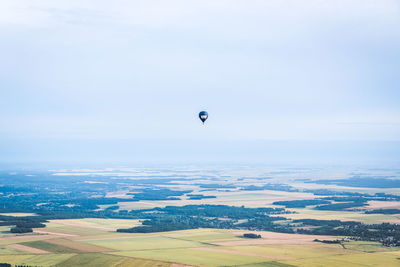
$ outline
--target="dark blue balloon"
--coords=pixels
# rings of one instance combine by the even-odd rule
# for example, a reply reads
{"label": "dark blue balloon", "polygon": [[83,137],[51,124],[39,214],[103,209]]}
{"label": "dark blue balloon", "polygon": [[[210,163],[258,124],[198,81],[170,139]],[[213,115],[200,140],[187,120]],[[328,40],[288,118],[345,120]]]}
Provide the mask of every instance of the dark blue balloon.
{"label": "dark blue balloon", "polygon": [[203,123],[204,125],[204,123],[207,119],[208,117],[208,113],[206,111],[202,111],[199,113],[199,117],[200,119]]}

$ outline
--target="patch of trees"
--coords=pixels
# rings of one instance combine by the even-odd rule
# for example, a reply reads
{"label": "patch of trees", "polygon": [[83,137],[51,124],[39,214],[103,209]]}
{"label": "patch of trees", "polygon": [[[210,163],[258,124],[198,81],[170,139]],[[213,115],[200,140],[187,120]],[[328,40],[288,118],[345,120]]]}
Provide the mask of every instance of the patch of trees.
{"label": "patch of trees", "polygon": [[368,205],[367,202],[368,201],[375,198],[360,196],[328,196],[330,197],[325,197],[320,200],[328,200],[338,202],[342,202],[344,203],[339,203],[320,205],[314,208],[317,210],[346,210],[350,208],[360,207]]}
{"label": "patch of trees", "polygon": [[31,228],[42,228],[47,226],[41,222],[46,222],[46,220],[40,216],[28,216],[24,217],[4,216],[0,216],[0,226],[15,226],[9,230],[13,233],[26,233],[31,232],[34,230]]}
{"label": "patch of trees", "polygon": [[365,202],[373,200],[378,201],[400,201],[400,196],[389,194],[381,193],[377,193],[373,195],[368,194],[364,194],[357,196],[331,196],[322,198],[322,199],[331,200],[338,202]]}
{"label": "patch of trees", "polygon": [[10,232],[13,233],[28,233],[33,232],[33,229],[32,228],[20,227],[14,227],[10,229]]}
{"label": "patch of trees", "polygon": [[339,240],[323,240],[316,239],[312,240],[315,242],[319,242],[327,244],[341,244],[341,241]]}
{"label": "patch of trees", "polygon": [[286,220],[285,218],[281,217],[259,217],[250,219],[246,222],[240,223],[239,224],[234,225],[240,229],[245,229],[255,231],[269,231],[285,233],[293,233],[295,232],[291,226],[289,225],[282,224],[278,224],[274,223],[275,221],[282,220]]}
{"label": "patch of trees", "polygon": [[[395,195],[391,194],[381,193],[377,193],[373,195],[369,194],[352,192],[342,192],[334,191],[323,189],[316,190],[304,190],[307,192],[312,193],[316,195],[327,196],[319,199],[322,200],[326,200],[338,202],[347,202],[345,203],[338,203],[318,206],[316,209],[321,210],[345,210],[350,208],[366,206],[368,201],[400,201],[400,196]],[[327,195],[332,195],[328,197]]]}
{"label": "patch of trees", "polygon": [[363,203],[368,201],[370,199],[368,198],[367,198],[359,196],[331,196],[329,197],[325,197],[321,199],[325,200],[329,200],[337,202],[354,202]]}
{"label": "patch of trees", "polygon": [[375,210],[371,210],[365,211],[365,214],[385,214],[389,215],[394,214],[400,214],[400,209],[373,209]]}
{"label": "patch of trees", "polygon": [[128,195],[133,195],[133,199],[137,201],[144,200],[178,200],[180,199],[175,196],[184,196],[182,195],[192,192],[190,191],[176,191],[168,189],[143,189],[142,192],[136,193],[128,193]]}
{"label": "patch of trees", "polygon": [[[336,191],[325,189],[307,189],[302,192],[311,193],[318,196],[372,196],[372,195],[355,192],[340,191]],[[312,180],[307,180],[310,181]]]}
{"label": "patch of trees", "polygon": [[284,218],[264,216],[254,219],[249,220],[249,222],[237,224],[238,221],[233,219],[226,220],[226,219],[203,217],[199,216],[179,215],[163,215],[157,216],[143,222],[143,225],[127,229],[118,229],[117,232],[143,233],[158,232],[181,230],[189,229],[206,228],[229,229],[241,229],[245,228],[251,230],[267,230],[281,232],[293,232],[277,224],[274,224],[273,221],[284,219]]}
{"label": "patch of trees", "polygon": [[115,205],[113,206],[108,207],[104,210],[107,211],[112,211],[120,209],[119,208],[119,206],[117,205]]}
{"label": "patch of trees", "polygon": [[312,183],[329,185],[332,184],[336,185],[353,187],[372,188],[400,188],[400,180],[396,179],[391,179],[391,177],[384,176],[382,177],[354,176],[347,179],[341,179],[321,180],[317,180],[307,181],[307,183]]}
{"label": "patch of trees", "polygon": [[250,238],[254,239],[261,238],[261,235],[252,233],[244,233],[243,236],[245,238]]}
{"label": "patch of trees", "polygon": [[292,187],[288,185],[284,184],[267,184],[260,186],[256,186],[252,185],[241,188],[241,190],[249,191],[266,190],[280,191],[291,192],[298,192],[299,190]]}
{"label": "patch of trees", "polygon": [[342,225],[342,222],[339,220],[326,220],[308,219],[296,219],[298,220],[293,220],[294,223],[300,223],[306,226],[322,226],[337,227]]}
{"label": "patch of trees", "polygon": [[364,202],[350,202],[348,203],[339,203],[323,205],[320,205],[314,208],[314,209],[319,210],[326,210],[335,211],[339,210],[340,211],[345,210],[350,208],[361,207],[366,205],[366,203]]}
{"label": "patch of trees", "polygon": [[24,221],[16,223],[16,227],[21,228],[42,228],[46,227],[46,225],[38,222],[27,221]]}
{"label": "patch of trees", "polygon": [[[260,230],[269,230],[274,229],[277,231],[283,227],[272,222],[286,219],[282,217],[271,217],[266,214],[277,214],[285,212],[284,209],[264,208],[253,208],[237,207],[221,205],[187,205],[182,207],[172,206],[168,206],[164,208],[156,208],[149,210],[142,210],[134,211],[138,217],[147,218],[143,225],[127,229],[118,229],[117,232],[129,232],[133,233],[154,232],[170,231],[187,229],[208,228],[231,229],[254,228],[260,228]],[[246,223],[238,223],[240,220],[246,220]],[[286,230],[281,230],[286,232]]]}
{"label": "patch of trees", "polygon": [[159,212],[171,215],[187,215],[191,216],[214,217],[219,217],[235,219],[246,219],[258,217],[270,214],[282,214],[286,211],[282,208],[247,208],[243,206],[241,207],[222,205],[186,205],[184,206],[167,206],[164,208],[155,208],[149,211],[159,211]]}
{"label": "patch of trees", "polygon": [[377,193],[373,195],[371,194],[354,192],[342,191],[336,191],[325,189],[307,189],[302,192],[311,193],[312,193],[317,196],[331,196],[327,198],[327,199],[331,197],[341,196],[354,197],[358,197],[363,198],[367,200],[391,201],[400,201],[400,196],[391,194],[381,193]]}
{"label": "patch of trees", "polygon": [[0,215],[0,226],[6,226],[15,225],[19,227],[23,227],[38,228],[45,227],[45,225],[41,223],[47,221],[43,218],[36,216],[17,217]]}
{"label": "patch of trees", "polygon": [[311,199],[313,200],[302,200],[284,201],[277,201],[272,203],[272,204],[277,205],[282,205],[286,207],[287,208],[304,208],[307,206],[325,204],[329,204],[332,202],[325,200]]}
{"label": "patch of trees", "polygon": [[321,235],[347,236],[351,237],[355,240],[372,241],[380,242],[385,245],[396,246],[400,245],[400,225],[387,223],[377,224],[364,224],[360,222],[331,220],[320,220],[304,219],[302,220],[295,220],[294,222],[301,223],[305,226],[319,226],[319,227],[308,229],[299,228],[296,232],[304,234]]}
{"label": "patch of trees", "polygon": [[177,216],[167,216],[155,217],[150,220],[143,221],[143,226],[139,226],[128,229],[118,229],[117,232],[145,233],[156,232],[174,231],[176,230],[195,229],[202,227],[205,228],[227,228],[232,225],[229,222],[216,219],[209,220],[205,218],[188,216],[182,215]]}

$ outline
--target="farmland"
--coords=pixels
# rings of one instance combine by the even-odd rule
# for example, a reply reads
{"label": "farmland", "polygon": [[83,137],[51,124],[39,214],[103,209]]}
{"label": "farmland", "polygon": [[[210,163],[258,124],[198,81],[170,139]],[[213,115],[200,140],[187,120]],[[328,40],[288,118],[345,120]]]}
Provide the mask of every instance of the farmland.
{"label": "farmland", "polygon": [[[0,197],[4,204],[0,206],[2,222],[0,228],[0,263],[33,266],[186,266],[335,266],[339,263],[343,266],[399,266],[400,248],[396,246],[400,213],[365,213],[374,210],[397,209],[400,205],[400,189],[394,188],[350,187],[342,181],[312,183],[313,179],[327,179],[331,177],[317,170],[276,170],[236,168],[227,168],[222,170],[185,169],[164,169],[157,172],[153,169],[93,170],[63,170],[34,174],[44,179],[32,179],[24,173],[18,176],[3,173],[0,177],[3,185]],[[396,172],[379,170],[375,175],[384,179],[395,179]],[[349,170],[335,170],[331,176],[345,178]],[[22,230],[32,227],[32,232],[11,233],[12,227]],[[243,238],[244,233],[254,233],[262,238]],[[355,203],[357,207],[350,208],[342,207],[341,203]],[[375,183],[377,179],[365,178],[368,183]],[[352,187],[356,178],[351,178]],[[276,203],[287,203],[288,207]],[[54,181],[49,188],[49,181]]]}
{"label": "farmland", "polygon": [[[101,230],[96,233],[80,231],[88,228],[84,219],[75,221],[75,226],[60,226],[56,223],[48,223],[48,234],[36,233],[21,236],[11,244],[1,244],[0,249],[0,262],[38,266],[130,266],[171,266],[175,264],[183,264],[197,266],[230,266],[259,264],[261,266],[335,266],[335,262],[340,262],[345,266],[358,266],[358,262],[362,261],[365,266],[395,266],[400,256],[400,249],[383,247],[378,243],[373,242],[351,241],[344,243],[344,247],[338,244],[326,244],[313,242],[314,238],[327,239],[336,239],[331,236],[316,236],[267,232],[258,232],[263,238],[254,240],[244,239],[242,231],[210,229],[201,229],[145,234],[127,234]],[[106,223],[113,225],[113,220],[101,219],[97,223]],[[30,241],[32,236],[42,237],[37,241]],[[122,220],[117,220],[114,225],[122,224]],[[26,250],[26,247],[35,248],[31,252]],[[19,244],[25,247],[12,246]],[[66,236],[60,237],[61,232]]]}

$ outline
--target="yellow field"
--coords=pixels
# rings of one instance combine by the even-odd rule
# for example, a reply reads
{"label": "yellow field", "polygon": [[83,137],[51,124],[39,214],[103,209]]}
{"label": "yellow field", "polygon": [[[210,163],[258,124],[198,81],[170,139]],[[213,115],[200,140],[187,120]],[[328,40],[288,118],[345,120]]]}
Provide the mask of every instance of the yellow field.
{"label": "yellow field", "polygon": [[133,251],[129,251],[117,252],[113,254],[126,256],[131,257],[135,257],[151,259],[159,259],[167,261],[176,261],[180,263],[185,264],[200,266],[218,266],[241,265],[245,264],[258,263],[268,261],[267,259],[260,257],[239,255],[209,251],[205,251],[193,249],[170,249],[166,250],[155,250]]}
{"label": "yellow field", "polygon": [[385,222],[400,224],[400,215],[398,214],[393,215],[377,214],[366,214],[362,212],[356,211],[333,211],[315,210],[307,208],[299,209],[289,208],[286,210],[297,212],[293,214],[278,215],[291,219],[312,219],[331,220],[354,221],[359,221],[364,223],[373,224],[379,224]]}
{"label": "yellow field", "polygon": [[326,244],[313,242],[313,238],[328,239],[335,239],[335,237],[286,234],[267,232],[257,232],[263,237],[259,239],[245,239],[241,237],[244,231],[232,230],[203,229],[145,234],[132,234],[111,232],[108,228],[124,227],[138,225],[138,220],[84,219],[80,220],[60,220],[49,222],[48,227],[40,229],[38,233],[19,235],[4,232],[0,239],[0,262],[14,264],[40,266],[142,266],[178,267],[183,265],[202,266],[273,266],[277,267],[302,266],[378,266],[386,267],[400,265],[400,249],[384,247],[377,243],[371,242],[345,242],[344,247],[338,244]]}

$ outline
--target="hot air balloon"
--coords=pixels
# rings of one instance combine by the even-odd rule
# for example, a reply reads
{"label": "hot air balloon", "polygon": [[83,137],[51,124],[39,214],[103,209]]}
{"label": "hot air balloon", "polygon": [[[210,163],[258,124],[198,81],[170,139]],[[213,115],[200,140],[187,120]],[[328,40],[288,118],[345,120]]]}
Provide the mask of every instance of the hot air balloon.
{"label": "hot air balloon", "polygon": [[206,111],[202,111],[199,113],[199,117],[200,119],[203,123],[204,125],[204,123],[207,119],[208,117],[208,113]]}

